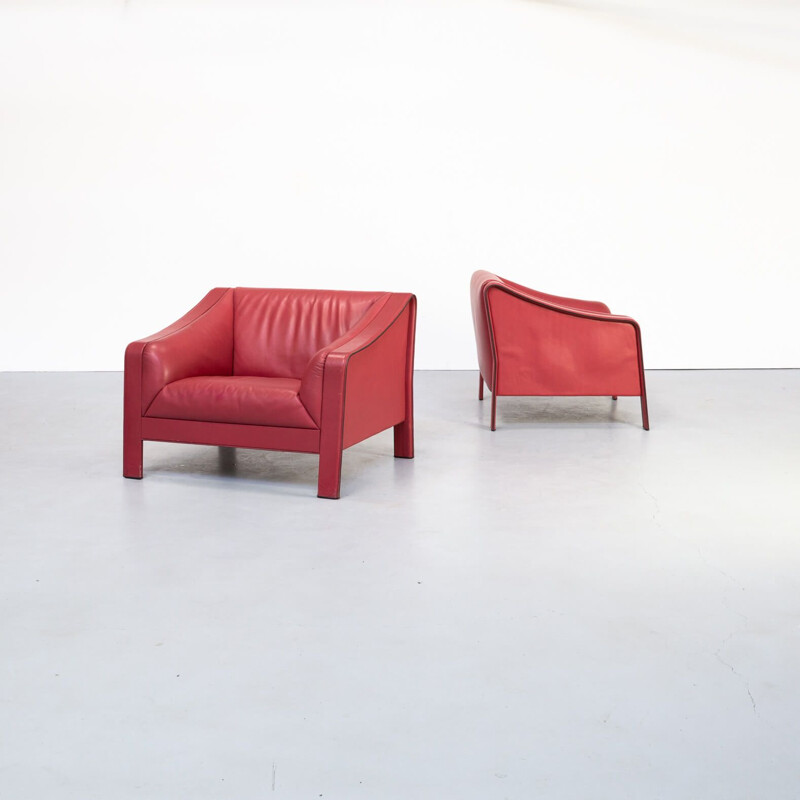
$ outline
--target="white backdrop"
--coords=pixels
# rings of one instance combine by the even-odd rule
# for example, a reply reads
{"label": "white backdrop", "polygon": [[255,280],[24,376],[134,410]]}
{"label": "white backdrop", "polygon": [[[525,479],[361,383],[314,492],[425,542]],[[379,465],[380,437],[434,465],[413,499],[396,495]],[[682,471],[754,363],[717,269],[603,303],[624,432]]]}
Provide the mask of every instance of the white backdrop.
{"label": "white backdrop", "polygon": [[0,370],[120,370],[124,345],[173,321],[216,284],[405,290],[419,295],[418,368],[474,368],[475,360],[467,288],[471,271],[483,267],[547,292],[602,300],[642,324],[648,368],[800,367],[800,340],[795,319],[800,287],[798,215],[800,176],[800,39],[797,12],[782,3],[686,3],[614,4],[521,0],[365,0],[128,3],[4,3],[0,8],[0,267],[3,273]]}

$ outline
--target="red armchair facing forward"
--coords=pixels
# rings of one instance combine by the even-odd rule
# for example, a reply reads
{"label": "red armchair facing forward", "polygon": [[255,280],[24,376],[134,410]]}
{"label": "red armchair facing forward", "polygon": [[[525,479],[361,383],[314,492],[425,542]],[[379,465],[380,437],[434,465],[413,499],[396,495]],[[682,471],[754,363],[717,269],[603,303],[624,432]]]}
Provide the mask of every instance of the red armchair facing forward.
{"label": "red armchair facing forward", "polygon": [[476,271],[471,278],[471,299],[480,371],[479,396],[482,400],[484,380],[492,391],[491,430],[496,430],[496,399],[498,395],[579,396],[599,395],[618,396],[640,396],[643,427],[649,429],[640,329],[637,323],[629,317],[612,315],[605,304],[543,294],[484,271]]}
{"label": "red armchair facing forward", "polygon": [[413,459],[413,366],[416,300],[412,294],[277,289],[216,288],[179,321],[155,335],[129,344],[125,356],[124,442],[123,473],[128,478],[142,478],[143,439],[300,452],[319,453],[319,497],[339,498],[342,450],[387,428],[394,427],[394,456]]}

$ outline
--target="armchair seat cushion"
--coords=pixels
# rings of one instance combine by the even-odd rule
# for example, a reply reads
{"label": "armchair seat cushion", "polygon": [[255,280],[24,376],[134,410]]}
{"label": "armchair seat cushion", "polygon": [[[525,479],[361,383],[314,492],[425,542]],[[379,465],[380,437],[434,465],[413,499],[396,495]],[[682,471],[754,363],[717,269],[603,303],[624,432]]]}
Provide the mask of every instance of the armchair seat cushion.
{"label": "armchair seat cushion", "polygon": [[296,428],[318,428],[298,396],[302,381],[296,379],[241,376],[203,376],[181,379],[168,384],[159,392],[146,412],[146,416],[174,419]]}

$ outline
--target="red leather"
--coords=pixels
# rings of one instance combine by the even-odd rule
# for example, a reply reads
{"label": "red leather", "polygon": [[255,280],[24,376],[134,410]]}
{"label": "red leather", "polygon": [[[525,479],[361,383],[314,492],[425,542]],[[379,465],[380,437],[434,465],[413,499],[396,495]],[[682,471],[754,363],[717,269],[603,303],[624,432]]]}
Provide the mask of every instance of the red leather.
{"label": "red leather", "polygon": [[493,393],[492,429],[494,429],[494,411],[497,395],[577,395],[640,396],[642,400],[643,426],[649,428],[647,412],[640,328],[632,318],[611,314],[605,304],[545,294],[504,279],[485,271],[478,271],[471,278],[472,310],[481,375]]}
{"label": "red leather", "polygon": [[148,409],[147,416],[163,418],[298,428],[317,428],[315,423],[299,399],[300,380],[288,378],[272,378],[237,376],[206,376],[181,379],[169,384],[162,389]]}
{"label": "red leather", "polygon": [[132,343],[126,350],[123,475],[142,478],[142,440],[151,439],[320,453],[319,496],[339,497],[342,449],[390,427],[395,427],[395,456],[413,458],[413,368],[416,298],[411,294],[274,289],[215,289],[177,322],[153,336]]}
{"label": "red leather", "polygon": [[[414,458],[413,407],[413,363],[416,317],[416,300],[414,296],[393,294],[372,323],[346,342],[331,350],[326,356],[323,380],[323,396],[320,437],[320,495],[333,490],[339,479],[342,449],[366,438],[374,432],[394,426],[395,457]],[[397,397],[401,392],[403,398],[405,417],[401,422],[395,423]],[[402,354],[405,359],[402,381],[398,379],[391,366]],[[381,402],[372,402],[372,388],[388,386],[390,395],[380,394]],[[369,386],[363,376],[364,366],[374,368],[373,384]],[[374,354],[376,358],[365,361],[368,356]]]}
{"label": "red leather", "polygon": [[490,331],[489,320],[485,291],[494,281],[500,281],[497,277],[485,271],[476,271],[471,277],[470,293],[474,328],[478,355],[479,367],[482,378],[490,387],[494,387],[495,361],[492,336]]}
{"label": "red leather", "polygon": [[[329,354],[338,348],[344,348],[358,335],[372,326],[383,311],[392,297],[392,294],[385,294],[373,303],[368,310],[354,326],[345,333],[317,351],[309,361],[303,374],[300,394],[301,400],[316,423],[319,424],[321,418],[323,377]],[[378,320],[377,325],[382,330],[381,324],[389,324],[390,320]]]}
{"label": "red leather", "polygon": [[233,328],[234,344],[233,375],[302,378],[314,354],[352,329],[376,301],[384,297],[383,293],[291,290],[274,290],[239,288],[234,290]]}
{"label": "red leather", "polygon": [[231,320],[233,293],[231,289],[216,289],[208,295],[198,307],[198,313],[192,317],[192,311],[172,326],[139,343],[133,343],[131,347],[141,349],[142,401],[142,413],[146,413],[147,408],[160,390],[169,383],[184,378],[203,375],[220,375],[231,374],[233,346]]}
{"label": "red leather", "polygon": [[601,302],[595,301],[588,301],[548,294],[530,289],[507,279],[499,279],[508,287],[515,289],[519,294],[533,300],[540,300],[550,304],[562,306],[573,309],[588,311],[594,311],[607,314],[611,312],[608,306]]}
{"label": "red leather", "polygon": [[[372,430],[392,427],[403,422],[405,417],[406,403],[405,385],[407,377],[403,371],[387,369],[387,365],[393,363],[409,347],[408,338],[410,308],[406,303],[396,315],[395,320],[376,341],[352,340],[348,346],[351,354],[348,364],[346,395],[351,412],[345,415],[343,434],[344,446],[347,447],[370,436]],[[341,346],[333,352],[333,357],[342,352]]]}

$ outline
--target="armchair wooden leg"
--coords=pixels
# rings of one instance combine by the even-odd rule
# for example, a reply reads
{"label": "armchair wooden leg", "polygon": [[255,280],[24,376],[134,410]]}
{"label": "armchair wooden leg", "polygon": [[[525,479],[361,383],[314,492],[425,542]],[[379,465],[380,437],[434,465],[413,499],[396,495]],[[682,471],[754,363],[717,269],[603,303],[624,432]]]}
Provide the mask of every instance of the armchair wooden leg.
{"label": "armchair wooden leg", "polygon": [[496,409],[497,397],[496,392],[492,392],[491,413],[491,431],[496,431]]}
{"label": "armchair wooden leg", "polygon": [[339,499],[340,495],[342,452],[341,447],[321,447],[319,459],[318,492],[318,498]]}
{"label": "armchair wooden leg", "polygon": [[484,398],[484,382],[481,374],[479,372],[479,391],[478,398],[481,402]]}
{"label": "armchair wooden leg", "polygon": [[617,401],[618,397],[619,396],[613,395],[611,399],[614,401]]}
{"label": "armchair wooden leg", "polygon": [[649,423],[649,419],[647,405],[646,395],[643,391],[641,398],[642,424],[645,431],[650,429]]}
{"label": "armchair wooden leg", "polygon": [[414,441],[413,418],[394,426],[394,454],[395,458],[414,458]]}

